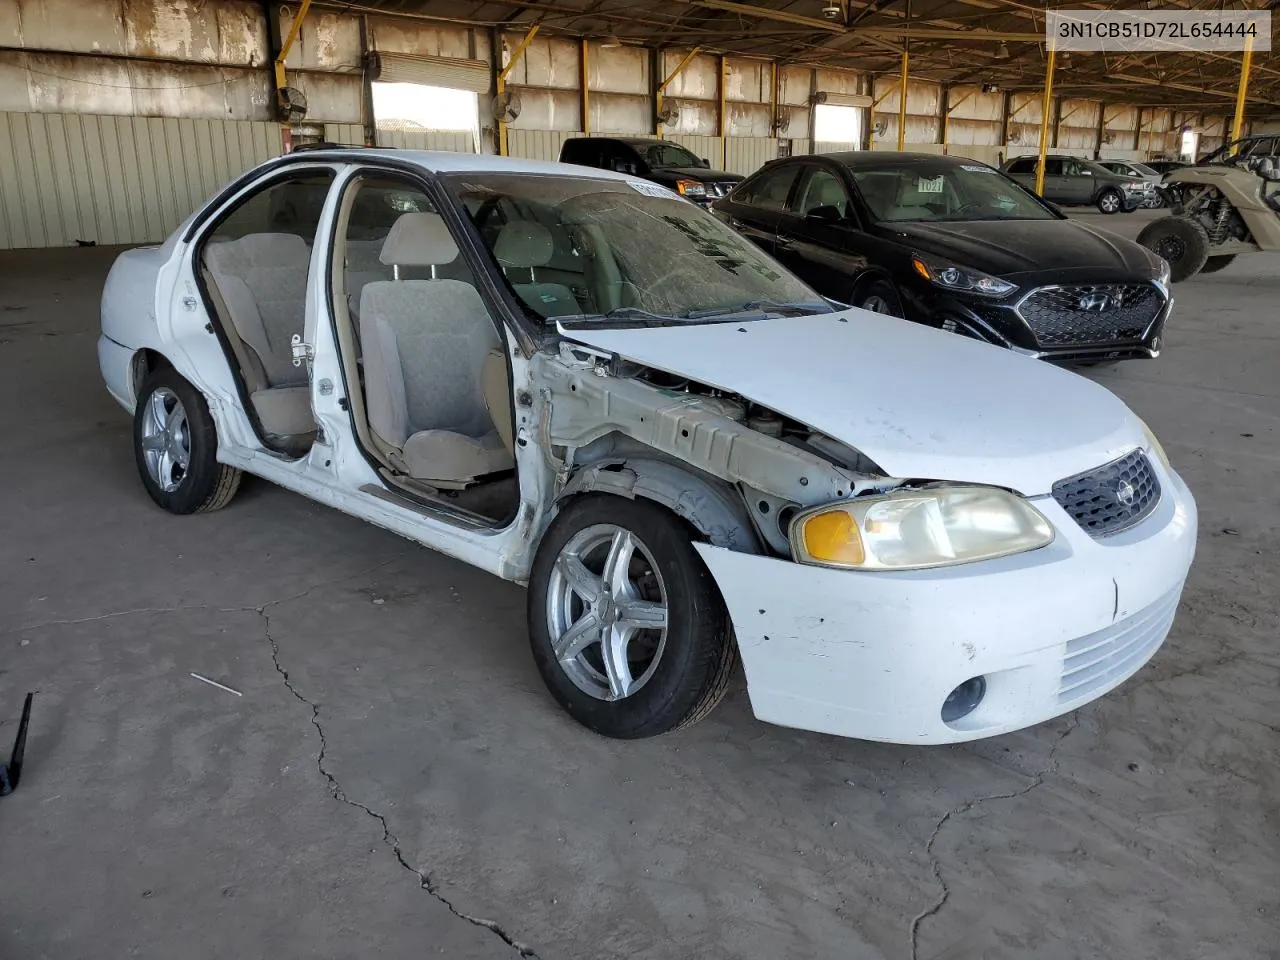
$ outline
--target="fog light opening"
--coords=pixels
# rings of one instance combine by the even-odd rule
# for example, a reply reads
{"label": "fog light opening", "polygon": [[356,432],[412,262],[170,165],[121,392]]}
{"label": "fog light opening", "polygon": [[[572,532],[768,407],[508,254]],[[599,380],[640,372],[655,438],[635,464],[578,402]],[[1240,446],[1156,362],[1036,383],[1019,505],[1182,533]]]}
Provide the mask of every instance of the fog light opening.
{"label": "fog light opening", "polygon": [[972,713],[982,702],[986,691],[985,677],[979,676],[970,679],[957,686],[947,697],[941,709],[941,718],[944,723],[953,723]]}

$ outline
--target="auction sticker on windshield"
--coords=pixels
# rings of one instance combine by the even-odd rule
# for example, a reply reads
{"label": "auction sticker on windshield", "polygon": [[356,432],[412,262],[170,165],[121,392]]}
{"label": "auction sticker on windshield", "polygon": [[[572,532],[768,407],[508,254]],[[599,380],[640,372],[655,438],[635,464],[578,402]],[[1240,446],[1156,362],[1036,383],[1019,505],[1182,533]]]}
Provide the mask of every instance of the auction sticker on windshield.
{"label": "auction sticker on windshield", "polygon": [[644,181],[636,181],[628,180],[627,182],[630,187],[637,192],[647,196],[664,199],[681,199],[677,194],[660,185]]}

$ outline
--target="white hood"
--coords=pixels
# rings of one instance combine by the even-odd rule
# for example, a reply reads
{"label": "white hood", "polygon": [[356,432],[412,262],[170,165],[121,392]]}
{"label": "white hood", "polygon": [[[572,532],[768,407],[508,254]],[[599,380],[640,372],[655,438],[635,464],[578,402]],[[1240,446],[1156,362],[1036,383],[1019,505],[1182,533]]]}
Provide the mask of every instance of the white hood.
{"label": "white hood", "polygon": [[841,313],[792,318],[632,329],[560,329],[565,338],[747,398],[860,450],[893,477],[980,483],[1008,487],[1030,497],[1048,493],[1055,481],[1097,467],[1147,443],[1140,422],[1114,394],[1081,376],[1009,351],[893,318],[853,309]]}

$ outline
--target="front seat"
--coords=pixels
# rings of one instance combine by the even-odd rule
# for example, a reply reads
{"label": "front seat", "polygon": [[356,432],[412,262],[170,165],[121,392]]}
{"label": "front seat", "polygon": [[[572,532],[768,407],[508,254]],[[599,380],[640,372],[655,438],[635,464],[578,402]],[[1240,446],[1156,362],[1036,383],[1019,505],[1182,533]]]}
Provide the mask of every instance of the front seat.
{"label": "front seat", "polygon": [[511,269],[528,269],[530,282],[512,283],[512,287],[520,298],[542,317],[568,316],[582,314],[582,309],[570,288],[562,284],[537,282],[536,269],[547,265],[554,255],[554,242],[550,229],[535,221],[515,221],[504,225],[494,243],[493,253],[505,272]]}
{"label": "front seat", "polygon": [[[481,386],[481,372],[488,353],[501,347],[491,316],[473,285],[456,279],[394,280],[367,282],[361,293],[359,321],[363,348],[368,419],[375,443],[391,464],[412,478],[447,487],[460,487],[488,474],[513,469],[514,461],[487,412]],[[379,259],[398,275],[402,267],[429,267],[434,278],[436,267],[453,262],[459,250],[439,214],[413,211],[397,218],[383,245]]]}

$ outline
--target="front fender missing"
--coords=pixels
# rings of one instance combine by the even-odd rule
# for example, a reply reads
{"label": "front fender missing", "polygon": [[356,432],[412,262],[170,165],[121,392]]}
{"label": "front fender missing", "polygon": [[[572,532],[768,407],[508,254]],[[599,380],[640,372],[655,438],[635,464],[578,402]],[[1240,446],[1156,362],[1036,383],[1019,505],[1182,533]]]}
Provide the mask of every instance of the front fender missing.
{"label": "front fender missing", "polygon": [[575,472],[562,490],[561,499],[582,493],[604,492],[634,499],[638,497],[659,503],[690,523],[713,545],[737,552],[758,554],[762,550],[744,506],[732,499],[734,493],[674,464],[640,458],[617,458],[594,463]]}

